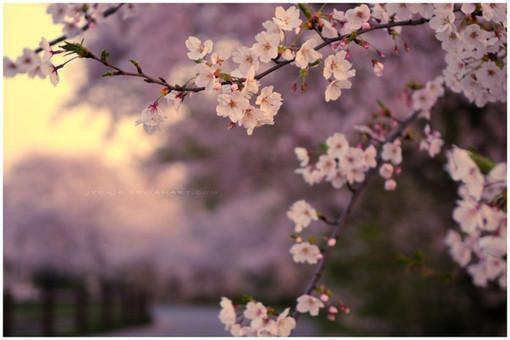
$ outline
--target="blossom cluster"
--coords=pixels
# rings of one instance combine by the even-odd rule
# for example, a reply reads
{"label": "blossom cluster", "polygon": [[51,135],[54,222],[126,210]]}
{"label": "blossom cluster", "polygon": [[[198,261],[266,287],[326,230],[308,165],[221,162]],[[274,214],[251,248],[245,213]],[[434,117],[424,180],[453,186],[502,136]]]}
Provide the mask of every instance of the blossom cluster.
{"label": "blossom cluster", "polygon": [[218,318],[224,325],[226,330],[230,332],[232,336],[275,336],[288,337],[296,325],[296,320],[289,315],[290,308],[287,308],[279,314],[275,312],[274,308],[265,306],[261,303],[256,301],[250,301],[244,305],[234,305],[230,299],[222,296],[220,304],[221,308]]}
{"label": "blossom cluster", "polygon": [[457,17],[453,10],[453,5],[444,5],[438,8],[430,22],[431,28],[435,31],[437,39],[441,41],[441,46],[446,52],[445,58],[447,65],[443,72],[446,83],[451,90],[458,93],[462,93],[472,102],[481,107],[489,102],[506,101],[506,3],[483,3],[478,5],[472,4],[463,4]]}
{"label": "blossom cluster", "polygon": [[59,76],[58,71],[63,65],[55,66],[51,61],[52,57],[57,54],[61,53],[61,51],[53,50],[46,39],[42,38],[40,42],[40,48],[44,51],[42,56],[27,48],[23,49],[23,54],[13,61],[5,56],[3,60],[4,77],[13,77],[18,74],[26,74],[31,78],[38,77],[43,79],[48,77],[53,85],[56,86],[59,81]]}
{"label": "blossom cluster", "polygon": [[447,169],[452,179],[461,183],[458,191],[460,198],[453,212],[453,218],[459,225],[461,232],[450,230],[446,236],[445,241],[452,257],[460,266],[465,267],[472,278],[475,285],[486,287],[489,281],[496,281],[502,288],[506,287],[506,258],[507,248],[506,244],[507,226],[506,201],[506,163],[496,164],[485,176],[468,151],[455,146],[447,153],[448,159]]}
{"label": "blossom cluster", "polygon": [[[61,3],[49,4],[46,11],[52,18],[54,24],[63,24],[63,34],[68,38],[75,37],[81,33],[85,25],[94,26],[104,18],[104,12],[112,6],[105,3],[75,3],[69,4]],[[124,20],[135,16],[139,7],[135,4],[123,4],[119,10]]]}
{"label": "blossom cluster", "polygon": [[[55,66],[51,60],[53,56],[63,53],[61,49],[53,49],[46,38],[42,38],[38,49],[34,50],[28,48],[24,48],[21,55],[14,60],[7,57],[3,57],[3,71],[4,77],[10,78],[20,74],[26,74],[31,78],[38,77],[43,79],[48,77],[54,86],[58,85],[59,79],[58,70],[65,66],[65,63],[60,65]],[[72,38],[80,34],[85,30],[91,28],[103,19],[105,11],[111,8],[109,4],[86,4],[76,3],[70,4],[57,3],[48,5],[47,12],[52,18],[54,24],[63,24],[63,34],[66,39]],[[135,14],[137,6],[133,4],[123,4],[120,10],[124,18],[129,18]],[[42,57],[38,54],[42,51]]]}
{"label": "blossom cluster", "polygon": [[311,185],[326,181],[331,183],[333,187],[338,189],[342,187],[347,183],[351,185],[357,183],[363,182],[366,174],[368,170],[377,166],[376,158],[377,154],[376,148],[372,145],[364,149],[360,146],[350,146],[345,136],[339,132],[326,139],[325,147],[327,150],[325,154],[320,155],[316,164],[310,164],[309,156],[306,149],[299,147],[295,148],[295,153],[300,163],[300,167],[295,172],[302,175],[305,182]]}

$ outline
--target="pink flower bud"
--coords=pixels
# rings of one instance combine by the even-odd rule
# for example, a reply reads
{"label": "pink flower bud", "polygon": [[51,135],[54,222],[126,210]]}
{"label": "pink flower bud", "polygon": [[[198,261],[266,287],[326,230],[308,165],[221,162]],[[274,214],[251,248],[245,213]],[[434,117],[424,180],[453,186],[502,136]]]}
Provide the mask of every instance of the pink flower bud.
{"label": "pink flower bud", "polygon": [[299,236],[297,236],[295,240],[297,242],[295,243],[299,243],[303,242],[303,239]]}
{"label": "pink flower bud", "polygon": [[369,49],[369,45],[370,46],[368,42],[363,40],[361,42],[361,46],[365,49]]}
{"label": "pink flower bud", "polygon": [[366,22],[362,24],[361,28],[364,30],[370,29],[371,27],[369,23],[367,22]]}
{"label": "pink flower bud", "polygon": [[378,77],[382,77],[383,76],[384,66],[382,63],[376,60],[372,60],[374,74]]}
{"label": "pink flower bud", "polygon": [[328,320],[333,321],[335,321],[336,317],[336,315],[332,314],[328,314]]}
{"label": "pink flower bud", "polygon": [[334,238],[330,238],[328,241],[328,246],[330,247],[334,247],[336,244],[336,239]]}
{"label": "pink flower bud", "polygon": [[322,260],[323,258],[323,256],[320,252],[317,256],[318,261],[319,260]]}
{"label": "pink flower bud", "polygon": [[347,41],[345,38],[340,41],[340,45],[343,49],[344,48],[347,46]]}
{"label": "pink flower bud", "polygon": [[398,166],[395,171],[396,175],[400,175],[402,172],[402,168],[399,166]]}
{"label": "pink flower bud", "polygon": [[379,57],[384,58],[385,56],[383,52],[377,49],[376,50],[376,51],[379,56]]}
{"label": "pink flower bud", "polygon": [[231,85],[231,90],[233,91],[237,91],[238,90],[238,86],[237,83],[235,83]]}
{"label": "pink flower bud", "polygon": [[394,170],[393,166],[389,163],[386,163],[382,165],[381,166],[379,169],[379,173],[382,178],[386,179],[390,179],[392,175]]}
{"label": "pink flower bud", "polygon": [[385,181],[385,190],[390,191],[392,191],[396,189],[397,184],[395,180],[391,179]]}
{"label": "pink flower bud", "polygon": [[345,58],[346,60],[350,60],[351,55],[350,50],[347,49],[346,52]]}
{"label": "pink flower bud", "polygon": [[329,313],[332,314],[336,314],[338,313],[338,309],[334,306],[330,306],[328,310]]}
{"label": "pink flower bud", "polygon": [[221,85],[222,87],[221,83],[217,82],[213,84],[213,90],[217,92],[219,92],[221,89]]}
{"label": "pink flower bud", "polygon": [[320,300],[324,302],[327,302],[329,300],[329,296],[328,295],[323,293],[323,294],[320,295]]}

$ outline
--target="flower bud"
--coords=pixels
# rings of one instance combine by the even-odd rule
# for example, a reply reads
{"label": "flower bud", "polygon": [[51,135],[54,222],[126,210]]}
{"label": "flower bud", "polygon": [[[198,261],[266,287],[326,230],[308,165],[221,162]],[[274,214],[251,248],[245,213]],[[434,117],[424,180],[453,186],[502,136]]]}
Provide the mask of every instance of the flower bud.
{"label": "flower bud", "polygon": [[381,177],[388,180],[389,179],[390,179],[393,174],[394,169],[392,165],[388,163],[386,163],[382,165],[381,166],[379,169],[379,173]]}
{"label": "flower bud", "polygon": [[336,244],[336,240],[335,238],[331,238],[327,241],[329,242],[327,243],[329,247],[334,247]]}
{"label": "flower bud", "polygon": [[374,59],[375,60],[372,60],[373,69],[374,73],[377,77],[381,77],[383,76],[384,66],[382,63]]}
{"label": "flower bud", "polygon": [[329,296],[326,294],[324,293],[320,295],[320,299],[322,302],[326,302],[329,301]]}
{"label": "flower bud", "polygon": [[231,90],[233,91],[237,91],[238,90],[238,86],[237,83],[235,83],[231,85]]}
{"label": "flower bud", "polygon": [[336,317],[336,315],[332,314],[328,314],[328,320],[333,321],[335,321]]}
{"label": "flower bud", "polygon": [[331,314],[336,314],[338,313],[338,309],[334,306],[330,306],[328,310],[328,313]]}
{"label": "flower bud", "polygon": [[385,181],[385,190],[390,191],[391,191],[395,190],[397,185],[396,181],[392,179],[389,179]]}

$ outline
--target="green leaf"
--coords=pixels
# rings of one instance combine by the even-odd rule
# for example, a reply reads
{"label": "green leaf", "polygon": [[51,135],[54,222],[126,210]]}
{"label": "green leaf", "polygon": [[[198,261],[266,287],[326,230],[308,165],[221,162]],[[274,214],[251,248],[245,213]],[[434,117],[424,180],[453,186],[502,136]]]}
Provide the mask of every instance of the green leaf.
{"label": "green leaf", "polygon": [[327,153],[329,148],[327,144],[325,143],[321,143],[320,146],[320,148],[323,153]]}
{"label": "green leaf", "polygon": [[299,9],[301,10],[307,19],[311,19],[312,17],[312,13],[306,4],[305,4],[299,3],[301,4],[298,4]]}
{"label": "green leaf", "polygon": [[106,50],[102,50],[101,53],[101,57],[100,55],[101,62],[106,63],[107,63],[107,58],[111,55]]}
{"label": "green leaf", "polygon": [[74,53],[80,57],[83,58],[88,58],[92,57],[92,55],[83,45],[83,40],[79,43],[73,43],[66,41],[64,41],[64,45],[62,45],[58,46],[64,50],[64,51]]}
{"label": "green leaf", "polygon": [[138,62],[132,59],[128,60],[134,65],[137,70],[138,73],[141,74],[143,73],[141,68]]}
{"label": "green leaf", "polygon": [[476,164],[482,172],[482,173],[487,174],[496,166],[496,163],[490,159],[472,151],[468,151],[469,154],[471,158]]}
{"label": "green leaf", "polygon": [[391,116],[391,112],[386,105],[382,101],[378,99],[377,102],[378,105],[382,110],[386,116]]}

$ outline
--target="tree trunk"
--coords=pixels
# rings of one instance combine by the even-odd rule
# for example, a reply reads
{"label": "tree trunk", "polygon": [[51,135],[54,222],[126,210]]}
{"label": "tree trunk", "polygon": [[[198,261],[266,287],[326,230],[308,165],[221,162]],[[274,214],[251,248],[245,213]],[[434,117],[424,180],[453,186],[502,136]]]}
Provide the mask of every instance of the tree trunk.
{"label": "tree trunk", "polygon": [[107,329],[113,327],[113,306],[112,291],[112,287],[108,282],[103,282],[101,288],[101,325],[103,329]]}
{"label": "tree trunk", "polygon": [[4,290],[4,298],[3,321],[3,336],[12,336],[13,322],[13,315],[14,299],[13,297],[8,290]]}
{"label": "tree trunk", "polygon": [[86,289],[83,285],[80,285],[75,288],[75,330],[79,335],[86,334],[88,330],[89,318],[89,304],[88,293]]}
{"label": "tree trunk", "polygon": [[55,291],[53,287],[42,287],[42,330],[43,336],[55,336]]}

